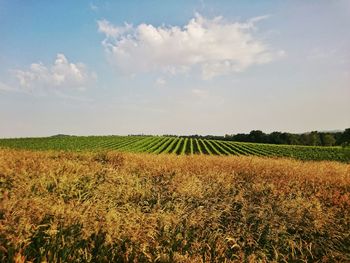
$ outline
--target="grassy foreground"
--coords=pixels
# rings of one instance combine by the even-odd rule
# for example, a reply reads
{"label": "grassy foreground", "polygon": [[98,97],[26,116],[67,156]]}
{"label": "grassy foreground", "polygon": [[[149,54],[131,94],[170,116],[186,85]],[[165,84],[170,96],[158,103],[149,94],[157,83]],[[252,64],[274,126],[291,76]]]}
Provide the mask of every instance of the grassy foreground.
{"label": "grassy foreground", "polygon": [[222,157],[200,155],[196,156],[154,155],[110,152],[101,153],[40,152],[12,150],[0,150],[0,262],[46,261],[51,262],[154,262],[241,262],[274,261],[279,262],[322,261],[350,262],[350,165],[336,162],[304,162],[295,160],[232,156]]}

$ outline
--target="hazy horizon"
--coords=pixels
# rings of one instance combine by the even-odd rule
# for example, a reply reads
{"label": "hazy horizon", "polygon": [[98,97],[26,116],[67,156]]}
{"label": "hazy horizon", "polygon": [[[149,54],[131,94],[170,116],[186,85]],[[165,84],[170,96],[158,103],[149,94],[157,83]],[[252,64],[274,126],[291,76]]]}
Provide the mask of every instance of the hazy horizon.
{"label": "hazy horizon", "polygon": [[58,134],[81,135],[173,134],[178,135],[201,134],[217,135],[247,133],[253,130],[261,130],[267,133],[274,131],[297,133],[320,131],[343,130],[350,127],[350,1],[345,1],[229,1],[168,1],[120,1],[102,1],[61,1],[57,2],[35,1],[0,1],[0,138],[13,137],[38,137]]}
{"label": "hazy horizon", "polygon": [[[248,134],[251,132],[249,131],[245,132],[238,132],[234,134],[233,133],[217,134],[147,134],[143,133],[115,134],[107,134],[109,133],[101,134],[66,134],[62,133],[52,134],[37,136],[18,136],[0,137],[0,139],[4,139],[25,138],[43,138],[59,136],[75,136],[80,137],[97,136],[95,137],[104,136],[180,136],[178,137],[185,136],[223,136],[227,135],[244,134]],[[344,132],[344,128],[343,130],[320,130],[316,132],[326,133],[329,133]],[[294,134],[307,134],[315,131],[303,131],[305,132],[293,133]],[[274,132],[291,133],[288,131],[271,131]],[[267,132],[261,131],[267,134],[268,134],[272,132]],[[258,130],[260,129],[256,129],[254,130]]]}

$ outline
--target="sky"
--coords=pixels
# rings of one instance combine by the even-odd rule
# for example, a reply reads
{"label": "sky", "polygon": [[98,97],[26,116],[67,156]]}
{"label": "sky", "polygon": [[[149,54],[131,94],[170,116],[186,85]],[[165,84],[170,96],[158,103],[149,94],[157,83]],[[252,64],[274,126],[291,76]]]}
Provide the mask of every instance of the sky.
{"label": "sky", "polygon": [[191,134],[214,135],[235,134],[258,129],[267,132],[278,131],[299,133],[309,131],[341,130],[350,127],[350,0],[319,1],[209,1],[205,0],[155,1],[88,1],[0,0],[0,137],[31,137],[61,134],[82,135],[171,134],[184,135]]}

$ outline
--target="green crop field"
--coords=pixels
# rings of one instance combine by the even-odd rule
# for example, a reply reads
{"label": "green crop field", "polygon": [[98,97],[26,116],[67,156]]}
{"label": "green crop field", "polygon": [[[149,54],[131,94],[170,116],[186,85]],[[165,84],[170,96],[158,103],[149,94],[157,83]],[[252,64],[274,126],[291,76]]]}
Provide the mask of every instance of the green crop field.
{"label": "green crop field", "polygon": [[56,137],[32,138],[4,139],[0,139],[0,147],[7,148],[37,150],[56,150],[79,151],[110,151],[141,152],[159,154],[164,153],[168,153],[180,155],[203,154],[212,155],[250,155],[270,157],[289,157],[304,160],[330,160],[348,162],[350,161],[350,148],[332,147],[302,146],[281,145],[246,143],[229,141],[187,138],[178,137],[156,136],[73,136],[58,136]]}

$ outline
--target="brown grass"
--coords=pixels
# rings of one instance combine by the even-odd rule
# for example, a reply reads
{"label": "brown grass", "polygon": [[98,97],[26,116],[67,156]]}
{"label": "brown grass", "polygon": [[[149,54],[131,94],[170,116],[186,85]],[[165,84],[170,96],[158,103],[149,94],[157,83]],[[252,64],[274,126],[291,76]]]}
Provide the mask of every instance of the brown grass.
{"label": "brown grass", "polygon": [[305,162],[283,159],[267,159],[255,157],[213,157],[107,153],[89,154],[0,150],[0,262],[46,261],[51,262],[122,262],[126,261],[143,262],[257,262],[350,261],[350,165],[333,162]]}

